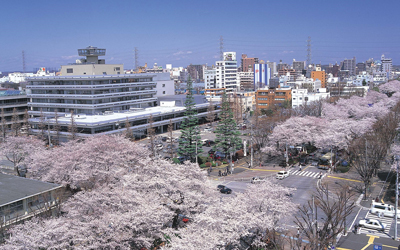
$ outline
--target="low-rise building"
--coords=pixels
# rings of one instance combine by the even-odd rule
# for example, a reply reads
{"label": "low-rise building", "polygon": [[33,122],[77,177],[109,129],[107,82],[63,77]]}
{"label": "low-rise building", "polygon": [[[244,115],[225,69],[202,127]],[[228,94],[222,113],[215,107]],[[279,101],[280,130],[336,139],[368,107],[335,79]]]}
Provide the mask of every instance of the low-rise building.
{"label": "low-rise building", "polygon": [[21,125],[23,121],[25,110],[28,110],[28,101],[29,99],[24,91],[18,90],[0,90],[0,109],[4,109],[4,116],[6,123],[9,128],[12,123],[12,117],[14,113],[14,107],[16,110],[16,114],[18,115],[18,119]]}
{"label": "low-rise building", "polygon": [[57,184],[49,183],[0,173],[0,227],[8,226],[45,212],[52,212],[53,209],[59,205],[60,200],[62,193],[62,186]]}
{"label": "low-rise building", "polygon": [[270,109],[276,106],[280,106],[284,104],[286,102],[290,102],[292,98],[291,93],[291,88],[289,87],[282,87],[284,88],[268,89],[261,89],[257,90],[256,95],[256,103],[257,109]]}
{"label": "low-rise building", "polygon": [[330,93],[326,91],[326,88],[321,88],[314,92],[309,92],[308,89],[292,89],[292,108],[298,107],[300,106],[309,104],[310,102],[317,101],[322,99],[326,99],[330,97]]}

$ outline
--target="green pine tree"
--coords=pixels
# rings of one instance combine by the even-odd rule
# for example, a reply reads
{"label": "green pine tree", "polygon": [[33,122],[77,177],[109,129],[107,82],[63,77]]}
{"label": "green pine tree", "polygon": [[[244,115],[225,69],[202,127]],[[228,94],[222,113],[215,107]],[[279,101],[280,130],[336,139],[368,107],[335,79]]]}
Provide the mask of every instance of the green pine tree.
{"label": "green pine tree", "polygon": [[220,148],[225,154],[228,157],[230,153],[234,153],[240,146],[242,142],[240,136],[239,138],[240,133],[237,128],[237,125],[235,121],[233,113],[228,102],[226,93],[225,92],[222,98],[222,103],[221,110],[219,114],[220,120],[217,127],[215,131],[216,137],[214,149]]}
{"label": "green pine tree", "polygon": [[[198,124],[197,112],[192,91],[193,89],[192,81],[191,81],[190,76],[187,83],[187,94],[185,102],[185,116],[182,122],[181,127],[181,134],[178,147],[178,154],[189,159],[194,163],[198,154],[202,152],[202,145],[200,141],[201,137],[200,136],[200,132]],[[197,156],[196,153],[196,141],[197,143]]]}

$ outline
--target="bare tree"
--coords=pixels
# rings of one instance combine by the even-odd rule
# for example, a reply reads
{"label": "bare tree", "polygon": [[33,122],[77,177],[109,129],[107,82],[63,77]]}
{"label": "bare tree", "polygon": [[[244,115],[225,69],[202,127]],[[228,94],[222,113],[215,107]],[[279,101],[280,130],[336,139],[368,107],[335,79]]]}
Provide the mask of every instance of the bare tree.
{"label": "bare tree", "polygon": [[300,214],[295,216],[295,223],[298,227],[299,231],[298,237],[305,237],[309,242],[309,248],[314,250],[323,249],[329,246],[330,243],[336,244],[336,239],[339,234],[344,232],[346,228],[346,219],[352,212],[355,206],[353,198],[353,194],[349,188],[342,188],[338,191],[334,193],[329,192],[327,185],[322,185],[322,188],[318,189],[312,200],[308,201],[308,203],[300,207]]}
{"label": "bare tree", "polygon": [[129,121],[128,117],[126,117],[125,126],[126,130],[125,131],[125,138],[130,139],[128,140],[132,140],[134,139],[133,134],[131,127],[131,125]]}
{"label": "bare tree", "polygon": [[8,124],[7,126],[5,115],[4,108],[1,108],[1,128],[3,141],[5,141],[8,127]]}
{"label": "bare tree", "polygon": [[56,108],[54,115],[55,115],[54,120],[55,118],[55,122],[53,126],[53,130],[55,133],[55,139],[53,136],[53,140],[55,145],[59,145],[60,143],[60,135],[61,127],[58,120],[58,111]]}
{"label": "bare tree", "polygon": [[207,111],[208,112],[206,118],[206,120],[210,123],[211,127],[215,119],[215,115],[214,112],[215,108],[213,102],[212,104],[212,100],[210,97],[209,105]]}
{"label": "bare tree", "polygon": [[15,107],[13,110],[12,118],[11,122],[12,120],[11,129],[12,133],[14,136],[18,136],[20,131],[21,123],[20,125],[19,114],[18,116],[17,110]]}
{"label": "bare tree", "polygon": [[[152,153],[155,157],[155,129],[153,127],[153,117],[151,114],[148,122],[148,126],[147,133],[149,138],[150,136],[150,145]],[[172,141],[172,138],[171,139]]]}
{"label": "bare tree", "polygon": [[69,136],[71,140],[76,140],[77,138],[77,128],[74,116],[73,110],[71,110],[71,118],[70,123],[68,127]]}
{"label": "bare tree", "polygon": [[173,158],[173,154],[174,150],[173,145],[173,139],[172,141],[173,135],[173,124],[171,118],[168,126],[168,132],[170,140],[169,141],[169,147],[168,152],[170,156],[171,160]]}
{"label": "bare tree", "polygon": [[29,136],[30,131],[29,118],[28,110],[26,108],[25,111],[23,121],[22,130],[25,135],[26,133],[26,136]]}
{"label": "bare tree", "polygon": [[46,127],[45,122],[45,117],[43,113],[42,109],[40,109],[39,123],[38,125],[39,131],[40,129],[39,139],[45,140],[45,131]]}

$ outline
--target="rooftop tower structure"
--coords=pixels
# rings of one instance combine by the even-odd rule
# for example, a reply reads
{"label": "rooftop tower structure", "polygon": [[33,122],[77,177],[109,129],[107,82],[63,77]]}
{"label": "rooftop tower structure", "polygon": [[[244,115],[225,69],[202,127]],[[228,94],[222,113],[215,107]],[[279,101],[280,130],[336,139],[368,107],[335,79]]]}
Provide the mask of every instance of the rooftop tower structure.
{"label": "rooftop tower structure", "polygon": [[85,62],[91,64],[104,64],[105,62],[103,58],[103,60],[99,60],[98,57],[101,56],[105,56],[106,52],[106,49],[101,49],[96,47],[88,46],[87,48],[83,49],[78,49],[78,52],[79,56],[86,56]]}

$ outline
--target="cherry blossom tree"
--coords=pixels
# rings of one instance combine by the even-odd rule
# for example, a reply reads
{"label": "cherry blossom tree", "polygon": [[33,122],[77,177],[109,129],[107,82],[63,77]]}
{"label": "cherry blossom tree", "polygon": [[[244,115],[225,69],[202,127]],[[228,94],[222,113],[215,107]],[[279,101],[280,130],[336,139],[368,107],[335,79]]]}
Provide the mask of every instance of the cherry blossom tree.
{"label": "cherry blossom tree", "polygon": [[246,250],[250,247],[265,247],[266,243],[266,235],[269,230],[281,228],[289,214],[296,209],[296,205],[290,201],[289,195],[293,190],[268,181],[257,185],[249,186],[244,193],[237,193],[235,197],[217,199],[214,204],[210,204],[203,213],[196,214],[193,218],[194,222],[189,224],[185,229],[179,232],[169,229],[165,233],[171,236],[171,241],[168,249],[224,249],[227,247],[237,248],[241,244]]}
{"label": "cherry blossom tree", "polygon": [[180,165],[176,165],[164,160],[147,157],[151,153],[134,142],[119,136],[97,136],[81,142],[71,141],[59,147],[35,153],[31,159],[25,161],[32,173],[32,177],[42,180],[61,184],[69,188],[74,195],[64,203],[61,209],[62,213],[59,217],[40,220],[33,220],[15,227],[11,231],[12,235],[2,249],[17,249],[22,246],[28,249],[50,248],[63,249],[70,247],[78,249],[102,249],[111,248],[132,249],[149,248],[154,246],[154,242],[163,238],[162,229],[168,226],[178,227],[176,222],[181,214],[191,215],[203,212],[208,204],[212,203],[218,194],[216,190],[210,188],[204,172],[200,170],[196,164],[188,164],[183,172]]}
{"label": "cherry blossom tree", "polygon": [[44,151],[44,145],[42,141],[32,137],[17,137],[11,136],[6,138],[4,142],[0,144],[0,155],[4,156],[7,160],[13,163],[14,169],[20,176],[18,166],[24,162],[29,160],[31,156],[33,156],[38,150],[43,149]]}

